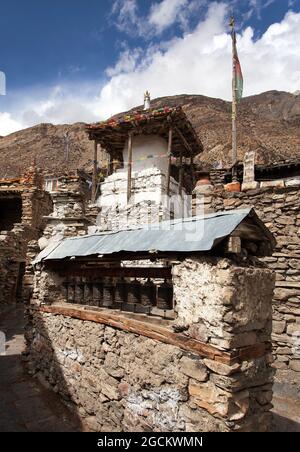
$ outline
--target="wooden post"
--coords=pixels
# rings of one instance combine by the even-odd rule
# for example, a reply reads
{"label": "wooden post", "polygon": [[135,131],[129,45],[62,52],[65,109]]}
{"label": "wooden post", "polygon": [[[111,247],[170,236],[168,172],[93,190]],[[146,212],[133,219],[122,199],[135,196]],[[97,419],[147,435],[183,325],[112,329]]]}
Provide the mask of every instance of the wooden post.
{"label": "wooden post", "polygon": [[192,181],[193,189],[195,188],[196,182],[195,173],[194,162],[194,158],[192,154],[191,155],[191,165]]}
{"label": "wooden post", "polygon": [[170,186],[171,170],[171,166],[172,148],[173,132],[173,128],[171,127],[170,126],[169,132],[168,151],[168,163],[167,182],[167,194],[169,197],[170,193]]}
{"label": "wooden post", "polygon": [[97,175],[98,169],[98,144],[96,140],[94,143],[94,154],[93,169],[92,188],[92,203],[95,203],[96,201],[97,192],[98,178],[98,173]]}
{"label": "wooden post", "polygon": [[127,200],[128,204],[130,202],[132,187],[132,134],[130,131],[128,138],[128,175],[127,194]]}
{"label": "wooden post", "polygon": [[183,153],[181,149],[180,154],[180,165],[179,182],[179,192],[180,196],[182,195],[182,191],[183,177]]}
{"label": "wooden post", "polygon": [[236,70],[236,61],[235,56],[236,50],[235,45],[236,47],[235,28],[235,22],[233,17],[230,24],[232,29],[232,182],[237,182],[238,178],[237,177],[237,166],[236,168],[237,160],[237,91]]}

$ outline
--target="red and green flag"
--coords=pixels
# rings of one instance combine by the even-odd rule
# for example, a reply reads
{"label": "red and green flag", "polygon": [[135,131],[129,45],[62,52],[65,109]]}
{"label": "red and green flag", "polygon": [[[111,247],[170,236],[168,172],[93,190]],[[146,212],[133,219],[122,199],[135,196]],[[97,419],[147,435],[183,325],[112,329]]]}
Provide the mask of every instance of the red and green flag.
{"label": "red and green flag", "polygon": [[236,99],[238,103],[242,98],[243,96],[243,76],[241,67],[237,51],[236,38],[236,33],[234,29],[232,33],[233,45],[233,56],[234,78],[234,87],[236,94]]}

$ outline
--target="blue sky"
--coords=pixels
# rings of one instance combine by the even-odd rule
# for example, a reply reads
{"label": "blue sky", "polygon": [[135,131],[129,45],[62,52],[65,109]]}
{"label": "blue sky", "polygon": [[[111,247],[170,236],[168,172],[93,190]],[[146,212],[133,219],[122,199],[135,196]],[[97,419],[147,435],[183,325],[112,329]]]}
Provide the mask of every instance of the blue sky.
{"label": "blue sky", "polygon": [[[233,8],[240,37],[239,51],[246,78],[245,94],[253,94],[267,88],[289,90],[300,89],[299,61],[294,48],[290,49],[290,40],[300,47],[298,27],[300,23],[300,0],[226,0],[220,1],[192,0],[73,0],[2,0],[0,14],[0,70],[6,74],[6,96],[0,96],[0,135],[43,121],[57,122],[89,121],[103,118],[141,102],[144,89],[150,89],[154,97],[188,92],[226,98],[230,98],[230,39],[227,26],[228,16]],[[251,51],[257,65],[270,63],[269,70],[275,73],[273,78],[267,73],[264,84],[260,73],[255,75],[256,67],[250,65]],[[295,75],[287,80],[286,73],[289,63]],[[224,78],[216,74],[220,68],[224,67]],[[193,71],[185,72],[190,65]],[[256,57],[260,51],[261,61]],[[274,40],[278,42],[274,48]]]}

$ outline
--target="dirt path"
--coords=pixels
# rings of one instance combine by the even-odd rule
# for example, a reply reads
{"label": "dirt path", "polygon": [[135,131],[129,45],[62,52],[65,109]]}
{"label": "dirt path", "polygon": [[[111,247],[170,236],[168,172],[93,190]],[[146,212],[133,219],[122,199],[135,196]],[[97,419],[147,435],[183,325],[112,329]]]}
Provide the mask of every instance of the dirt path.
{"label": "dirt path", "polygon": [[70,432],[81,431],[81,426],[79,420],[69,412],[69,411],[62,403],[57,395],[46,389],[35,379],[29,376],[25,371],[21,356],[24,346],[23,326],[24,322],[23,317],[23,307],[20,305],[13,306],[0,312],[0,331],[4,332],[6,336],[6,352],[4,356],[0,356],[0,432]]}

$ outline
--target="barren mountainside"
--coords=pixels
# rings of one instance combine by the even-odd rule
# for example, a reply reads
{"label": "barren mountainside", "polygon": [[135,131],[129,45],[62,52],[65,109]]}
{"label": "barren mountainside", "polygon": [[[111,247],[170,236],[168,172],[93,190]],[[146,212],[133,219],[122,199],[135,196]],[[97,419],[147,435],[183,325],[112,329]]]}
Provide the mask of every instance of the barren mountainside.
{"label": "barren mountainside", "polygon": [[[279,160],[300,158],[300,96],[284,92],[271,91],[243,99],[239,107],[238,142],[238,156],[241,160],[245,152],[249,150],[255,150],[257,154],[257,163],[268,164]],[[26,170],[36,158],[37,166],[53,173],[59,173],[64,170],[91,167],[93,152],[93,145],[88,139],[82,122],[71,125],[60,125],[42,124],[16,132],[0,139],[0,178],[18,176]],[[171,97],[160,98],[152,101],[152,107],[181,105],[195,128],[204,146],[204,152],[198,160],[200,166],[230,166],[231,134],[231,104],[222,100],[198,95],[180,95]],[[66,141],[64,135],[69,130],[69,162],[66,161]]]}

